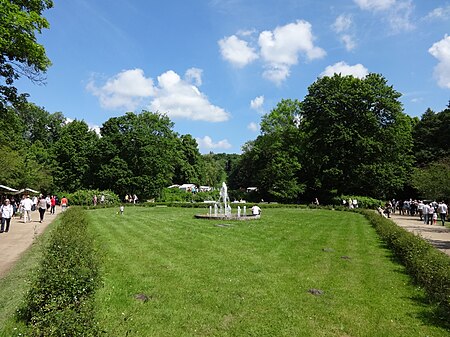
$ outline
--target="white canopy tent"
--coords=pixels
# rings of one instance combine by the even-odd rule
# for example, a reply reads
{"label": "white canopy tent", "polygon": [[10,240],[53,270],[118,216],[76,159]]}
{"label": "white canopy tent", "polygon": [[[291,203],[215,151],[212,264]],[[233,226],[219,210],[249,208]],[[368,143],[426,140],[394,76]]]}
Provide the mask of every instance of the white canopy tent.
{"label": "white canopy tent", "polygon": [[27,193],[32,194],[40,194],[40,192],[30,188],[25,188],[20,190],[15,194],[23,194]]}
{"label": "white canopy tent", "polygon": [[15,189],[4,185],[0,185],[0,192],[3,192],[15,194],[19,192],[19,191]]}

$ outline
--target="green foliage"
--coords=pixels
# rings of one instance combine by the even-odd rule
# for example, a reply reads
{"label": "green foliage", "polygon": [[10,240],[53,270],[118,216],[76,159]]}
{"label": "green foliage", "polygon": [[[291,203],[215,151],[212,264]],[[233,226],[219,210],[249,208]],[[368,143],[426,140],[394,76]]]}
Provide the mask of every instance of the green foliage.
{"label": "green foliage", "polygon": [[94,316],[93,295],[100,284],[99,265],[94,248],[92,239],[89,235],[87,230],[88,222],[85,211],[73,207],[62,214],[61,224],[54,230],[35,279],[32,283],[24,305],[18,313],[18,318],[25,321],[31,328],[33,336],[95,336],[99,333]]}
{"label": "green foliage", "polygon": [[95,160],[98,164],[95,168],[94,178],[99,188],[112,190],[120,195],[129,193],[138,195],[142,199],[153,198],[159,195],[163,187],[171,185],[174,173],[177,155],[177,138],[172,129],[174,125],[166,115],[144,111],[138,115],[130,112],[123,116],[112,118],[105,122],[101,128],[101,138],[96,149]]}
{"label": "green foliage", "polygon": [[292,202],[298,201],[299,196],[304,190],[304,185],[299,178],[301,167],[301,148],[300,143],[302,135],[298,128],[294,125],[293,120],[300,108],[299,101],[283,100],[270,113],[264,116],[261,125],[262,135],[258,136],[256,140],[249,142],[244,146],[243,153],[231,180],[231,188],[236,189],[245,189],[251,186],[258,187],[258,196],[263,199],[269,201]]}
{"label": "green foliage", "polygon": [[161,196],[156,200],[159,202],[191,202],[216,201],[219,199],[219,191],[217,190],[208,192],[204,192],[192,193],[181,190],[177,188],[164,188],[161,193]]}
{"label": "green foliage", "polygon": [[414,153],[419,167],[427,166],[431,163],[441,160],[442,158],[450,156],[450,150],[449,146],[450,142],[450,102],[449,106],[441,112],[437,113],[429,109],[423,114],[419,122],[415,125],[413,130],[414,142]]}
{"label": "green foliage", "polygon": [[356,199],[358,203],[358,208],[376,209],[379,207],[383,207],[386,203],[381,200],[363,196],[346,195],[342,195],[338,197],[334,197],[332,200],[332,204],[338,206],[343,206],[343,201],[344,199],[347,203],[349,199],[353,200]]}
{"label": "green foliage", "polygon": [[49,27],[47,20],[41,16],[43,11],[53,6],[52,0],[36,0],[32,1],[14,0],[0,0],[0,76],[5,85],[0,85],[0,110],[6,107],[8,102],[15,103],[19,101],[23,101],[26,96],[18,94],[17,90],[13,85],[14,81],[24,76],[35,82],[42,82],[43,80],[41,76],[51,64],[50,60],[47,58],[44,47],[38,43],[35,34],[40,32],[44,29]]}
{"label": "green foliage", "polygon": [[418,190],[421,197],[425,199],[436,200],[450,200],[450,157],[447,157],[420,168],[416,168],[412,176],[412,185]]}
{"label": "green foliage", "polygon": [[[401,95],[391,87],[381,75],[371,74],[362,79],[338,75],[320,78],[308,88],[308,93],[302,103],[302,119],[301,128],[304,133],[303,147],[305,151],[301,162],[304,168],[302,173],[307,183],[310,197],[318,196],[322,199],[329,197],[334,190],[338,194],[349,194],[366,195],[383,199],[391,196],[402,189],[408,179],[412,163],[411,121],[403,112],[399,99]],[[320,193],[324,194],[321,198]]]}
{"label": "green foliage", "polygon": [[372,211],[363,211],[363,214],[367,217],[383,240],[392,251],[396,257],[404,264],[408,272],[418,284],[424,288],[430,299],[437,303],[450,316],[450,261],[449,257],[435,248],[430,244],[420,237],[409,232],[398,226],[391,221],[379,215]]}
{"label": "green foliage", "polygon": [[103,191],[97,190],[79,190],[73,193],[69,193],[65,194],[68,200],[70,205],[86,206],[93,205],[93,197],[96,195],[98,199],[98,205],[100,205],[100,199],[103,194],[105,196],[105,200],[104,205],[116,205],[120,203],[120,199],[118,195],[111,191],[107,190]]}
{"label": "green foliage", "polygon": [[61,190],[72,192],[84,188],[88,188],[92,186],[93,152],[97,145],[98,137],[94,131],[90,130],[86,122],[75,120],[66,125],[62,128],[59,140],[54,145],[53,150],[57,164],[57,168],[54,173],[55,184]]}

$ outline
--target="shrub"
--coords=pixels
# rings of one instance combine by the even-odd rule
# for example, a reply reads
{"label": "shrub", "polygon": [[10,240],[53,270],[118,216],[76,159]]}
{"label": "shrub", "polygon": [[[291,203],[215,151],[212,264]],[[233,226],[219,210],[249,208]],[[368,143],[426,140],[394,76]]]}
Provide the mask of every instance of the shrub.
{"label": "shrub", "polygon": [[358,203],[358,207],[362,208],[375,209],[376,209],[385,205],[385,204],[386,203],[381,200],[363,196],[346,195],[342,195],[338,197],[334,197],[332,200],[333,205],[339,206],[343,206],[342,200],[346,200],[347,201],[350,199],[356,199]]}
{"label": "shrub", "polygon": [[87,232],[88,223],[84,210],[72,208],[63,213],[60,225],[53,231],[35,279],[32,283],[29,291],[26,296],[25,303],[18,313],[18,318],[24,320],[30,327],[33,336],[97,336],[98,329],[94,320],[94,313],[93,296],[99,284],[99,263],[95,256],[92,239]]}
{"label": "shrub", "polygon": [[119,196],[113,192],[108,190],[103,191],[97,190],[79,190],[73,193],[69,193],[65,196],[69,199],[69,205],[73,205],[84,206],[93,205],[93,198],[96,194],[98,198],[98,205],[100,205],[100,201],[101,195],[105,195],[105,205],[117,205],[120,201]]}
{"label": "shrub", "polygon": [[429,298],[434,302],[438,304],[441,309],[450,314],[450,258],[446,255],[435,248],[430,244],[420,237],[398,226],[390,220],[378,215],[372,211],[364,210],[362,212],[368,219],[386,244],[393,252],[396,258],[404,265],[416,283],[424,288]]}

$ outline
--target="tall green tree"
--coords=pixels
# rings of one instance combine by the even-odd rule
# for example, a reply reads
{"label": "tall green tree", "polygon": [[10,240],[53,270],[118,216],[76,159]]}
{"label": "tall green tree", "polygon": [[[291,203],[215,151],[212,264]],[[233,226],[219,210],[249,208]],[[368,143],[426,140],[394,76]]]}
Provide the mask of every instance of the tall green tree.
{"label": "tall green tree", "polygon": [[384,198],[390,197],[403,188],[410,175],[412,164],[411,148],[412,150],[411,121],[404,113],[399,99],[401,94],[394,90],[380,74],[371,74],[362,79],[338,75],[320,78],[308,88],[308,93],[302,103],[302,118],[301,129],[305,133],[303,142],[304,156],[302,162],[304,166],[303,176],[307,183],[310,196],[321,195],[328,197],[333,194],[353,194]]}
{"label": "tall green tree", "polygon": [[420,197],[431,200],[443,200],[450,201],[450,157],[448,157],[431,163],[424,167],[415,168],[412,178],[412,184],[419,192]]}
{"label": "tall green tree", "polygon": [[97,149],[96,162],[97,166],[95,176],[97,183],[101,189],[110,189],[122,196],[127,193],[137,194],[141,198],[149,198],[158,196],[163,188],[171,184],[175,169],[176,159],[178,154],[176,134],[172,130],[173,124],[167,116],[144,111],[139,114],[129,112],[123,116],[112,118],[105,122],[101,128],[101,138]]}
{"label": "tall green tree", "polygon": [[56,167],[54,173],[54,179],[56,188],[60,191],[73,192],[79,189],[92,187],[93,183],[92,165],[96,165],[93,161],[94,149],[97,148],[98,136],[93,130],[90,130],[86,122],[75,120],[65,125],[61,130],[59,139],[53,146],[54,157],[56,161]]}
{"label": "tall green tree", "polygon": [[251,186],[257,187],[260,195],[264,200],[291,202],[298,201],[300,195],[304,190],[304,185],[299,178],[301,166],[300,162],[301,152],[301,131],[296,123],[300,116],[301,106],[299,100],[283,100],[268,114],[263,116],[261,124],[261,135],[255,140],[246,144],[243,149],[243,153],[232,177],[232,186],[243,188]]}
{"label": "tall green tree", "polygon": [[181,135],[178,139],[178,155],[174,159],[176,160],[175,171],[173,179],[174,184],[193,183],[199,185],[202,183],[202,174],[204,169],[202,156],[199,151],[197,141],[189,134],[187,135]]}
{"label": "tall green tree", "polygon": [[37,42],[36,33],[40,34],[42,30],[49,27],[49,22],[41,15],[45,10],[51,8],[54,3],[50,0],[0,0],[0,78],[4,79],[0,83],[0,112],[9,104],[25,101],[25,95],[18,93],[17,88],[14,87],[14,82],[22,76],[24,76],[34,82],[43,82],[43,76],[51,63],[46,54],[43,46]]}
{"label": "tall green tree", "polygon": [[414,152],[418,166],[421,167],[427,166],[431,163],[446,157],[450,156],[450,101],[448,107],[442,111],[437,113],[428,108],[422,116],[420,120],[415,125],[413,130],[414,148]]}

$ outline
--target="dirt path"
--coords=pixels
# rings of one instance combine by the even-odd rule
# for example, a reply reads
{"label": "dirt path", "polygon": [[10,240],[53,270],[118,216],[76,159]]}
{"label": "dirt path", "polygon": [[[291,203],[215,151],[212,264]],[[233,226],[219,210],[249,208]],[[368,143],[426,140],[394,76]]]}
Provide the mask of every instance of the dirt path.
{"label": "dirt path", "polygon": [[436,225],[426,225],[416,216],[411,216],[394,214],[390,217],[395,223],[409,231],[419,235],[425,239],[438,249],[442,251],[446,254],[450,256],[450,230],[447,226],[447,221],[444,228],[439,220]]}
{"label": "dirt path", "polygon": [[32,222],[25,223],[17,218],[15,219],[11,219],[11,223],[9,232],[0,233],[0,278],[6,275],[6,274],[13,265],[20,257],[32,244],[36,236],[40,235],[56,217],[56,215],[59,211],[58,207],[57,207],[55,216],[46,211],[43,223],[39,223],[39,212],[37,211],[32,212]]}

